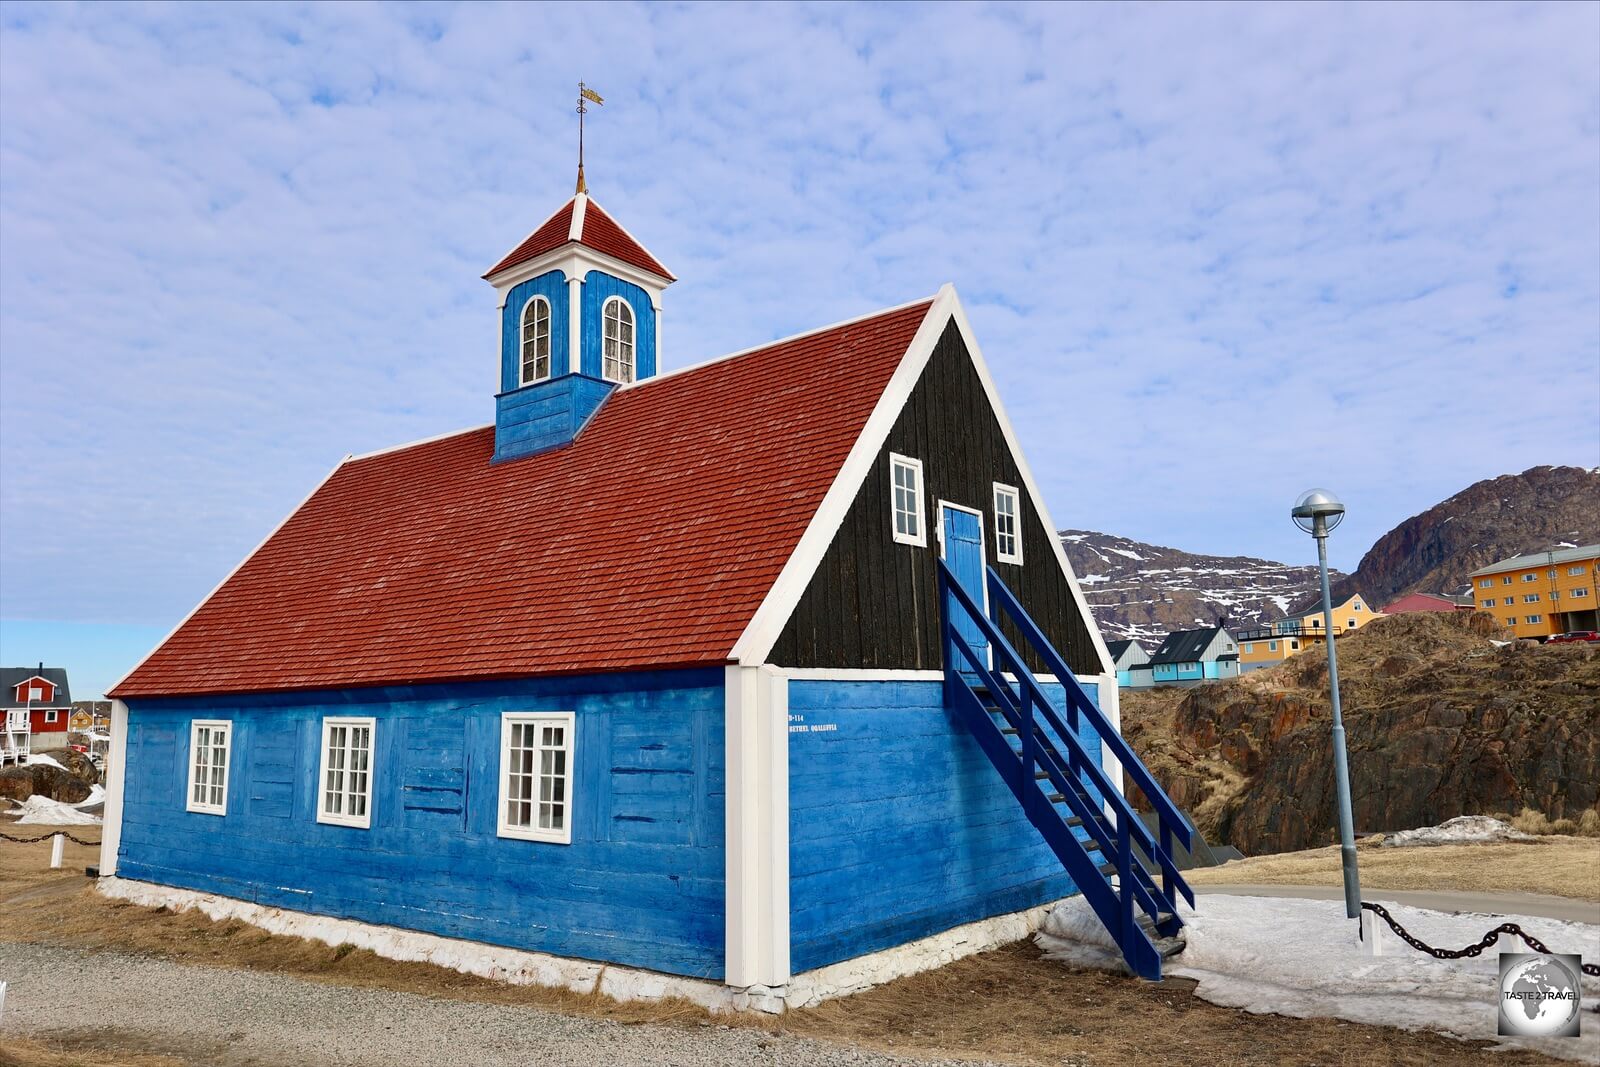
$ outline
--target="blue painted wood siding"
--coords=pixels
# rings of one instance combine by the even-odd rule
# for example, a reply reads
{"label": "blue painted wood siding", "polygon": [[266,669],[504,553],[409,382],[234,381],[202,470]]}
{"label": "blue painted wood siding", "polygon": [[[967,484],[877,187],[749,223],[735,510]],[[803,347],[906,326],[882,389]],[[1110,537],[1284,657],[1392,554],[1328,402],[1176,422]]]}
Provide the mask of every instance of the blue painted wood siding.
{"label": "blue painted wood siding", "polygon": [[570,300],[564,274],[560,271],[552,271],[524,281],[511,289],[502,310],[502,372],[500,392],[509,392],[520,387],[521,314],[528,300],[535,295],[544,296],[550,303],[551,354],[553,373],[560,374],[570,371],[570,347],[569,336]]}
{"label": "blue painted wood siding", "polygon": [[[724,680],[721,669],[462,685],[202,699],[130,701],[126,804],[118,873],[125,877],[221,894],[266,904],[526,949],[706,978],[721,978],[724,964]],[[524,841],[497,837],[501,712],[573,711],[576,723],[571,845]],[[321,719],[329,714],[376,718],[372,827],[365,830],[315,822]],[[226,817],[186,812],[184,808],[191,718],[229,718],[234,724]]]}
{"label": "blue painted wood siding", "polygon": [[[942,682],[794,681],[790,683],[791,966],[796,973],[937,933],[956,925],[1041,904],[1073,893],[1076,888],[964,726],[945,711]],[[1086,747],[1098,754],[1100,741],[1086,730]]]}
{"label": "blue painted wood siding", "polygon": [[603,327],[602,312],[605,301],[613,296],[619,296],[628,302],[635,317],[636,381],[654,376],[657,366],[655,313],[648,293],[642,288],[600,271],[591,271],[585,277],[580,300],[580,366],[582,373],[603,379],[602,354]]}
{"label": "blue painted wood siding", "polygon": [[615,385],[581,374],[563,374],[557,377],[497,395],[494,461],[514,459],[570,444],[576,438]]}

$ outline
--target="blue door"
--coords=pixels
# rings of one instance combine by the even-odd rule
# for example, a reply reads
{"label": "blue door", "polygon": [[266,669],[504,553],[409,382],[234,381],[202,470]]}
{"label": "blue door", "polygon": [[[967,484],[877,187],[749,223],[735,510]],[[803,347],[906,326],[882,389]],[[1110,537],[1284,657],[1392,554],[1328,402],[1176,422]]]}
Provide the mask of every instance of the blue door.
{"label": "blue door", "polygon": [[[981,514],[941,503],[941,554],[963,589],[980,608],[987,610],[985,555]],[[988,666],[989,660],[988,644],[975,622],[963,610],[957,608],[954,613],[957,632]],[[964,671],[970,671],[970,665],[961,654],[956,653],[957,666]]]}

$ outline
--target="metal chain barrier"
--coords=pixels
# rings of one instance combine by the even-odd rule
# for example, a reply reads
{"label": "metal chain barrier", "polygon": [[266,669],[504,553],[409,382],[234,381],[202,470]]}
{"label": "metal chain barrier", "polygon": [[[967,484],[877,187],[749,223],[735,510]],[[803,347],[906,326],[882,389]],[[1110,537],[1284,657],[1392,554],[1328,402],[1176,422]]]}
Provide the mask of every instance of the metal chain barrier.
{"label": "metal chain barrier", "polygon": [[58,831],[31,838],[19,837],[0,832],[0,840],[16,843],[36,843],[48,840],[56,836],[61,836],[74,843],[82,846],[95,847],[100,846],[101,841],[87,841],[83,840],[63,831]]}
{"label": "metal chain barrier", "polygon": [[[1520,928],[1517,924],[1509,922],[1501,924],[1490,931],[1478,942],[1458,950],[1440,949],[1426,944],[1403,928],[1382,905],[1363,901],[1360,908],[1373,912],[1385,921],[1395,934],[1412,947],[1437,959],[1455,959],[1480,956],[1485,950],[1495,944],[1503,934],[1519,937],[1536,952],[1544,954],[1553,954],[1543,943]],[[1600,964],[1582,964],[1583,973],[1600,978]]]}

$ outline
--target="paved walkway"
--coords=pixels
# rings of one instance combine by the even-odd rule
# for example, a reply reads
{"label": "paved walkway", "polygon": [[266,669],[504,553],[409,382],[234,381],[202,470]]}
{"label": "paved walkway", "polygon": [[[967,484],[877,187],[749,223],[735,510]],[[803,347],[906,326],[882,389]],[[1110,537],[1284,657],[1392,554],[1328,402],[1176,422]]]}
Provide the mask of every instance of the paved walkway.
{"label": "paved walkway", "polygon": [[194,1067],[505,1067],[547,1064],[575,1067],[772,1065],[786,1067],[902,1067],[952,1062],[907,1058],[773,1034],[750,1027],[629,1025],[526,1007],[434,998],[380,989],[333,985],[262,972],[182,964],[151,957],[0,942],[0,980],[9,982],[3,1021],[5,1032],[59,1040],[113,1053],[157,1053],[173,1056]]}
{"label": "paved walkway", "polygon": [[[1454,913],[1467,912],[1500,915],[1524,915],[1600,925],[1600,904],[1543,894],[1504,892],[1426,891],[1363,889],[1363,899],[1376,903],[1395,902],[1414,907]],[[1344,900],[1342,886],[1239,885],[1205,885],[1193,887],[1197,895],[1214,894],[1327,900]]]}

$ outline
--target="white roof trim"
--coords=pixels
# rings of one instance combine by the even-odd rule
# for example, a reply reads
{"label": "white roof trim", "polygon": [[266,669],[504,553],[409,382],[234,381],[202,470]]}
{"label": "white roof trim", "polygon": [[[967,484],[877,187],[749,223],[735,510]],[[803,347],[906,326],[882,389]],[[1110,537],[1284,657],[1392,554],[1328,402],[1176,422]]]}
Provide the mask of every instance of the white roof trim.
{"label": "white roof trim", "polygon": [[[596,201],[596,205],[627,237],[653,260],[658,263],[664,262],[650,250],[616,218],[616,216],[606,211]],[[584,194],[586,204],[591,198]],[[663,277],[665,281],[671,282],[673,279]],[[651,271],[647,273],[655,274]]]}
{"label": "white roof trim", "polygon": [[441,433],[415,440],[382,448],[364,453],[347,455],[343,462],[355,462],[400,451],[492,427],[497,424],[489,423]]}
{"label": "white roof trim", "polygon": [[747,355],[758,353],[783,344],[886,315],[932,300],[937,301],[940,293],[931,297],[925,296],[890,307],[877,309],[863,314],[742,349],[666,371],[660,371],[652,377],[619,386],[619,390],[644,388],[657,382]]}
{"label": "white roof trim", "polygon": [[574,208],[567,240],[576,242],[580,241],[589,197],[584,193],[577,193],[573,200]]}
{"label": "white roof trim", "polygon": [[731,651],[729,658],[749,667],[764,663],[834,538],[933,351],[956,302],[953,286],[947,284],[939,290],[905,353],[800,540]]}
{"label": "white roof trim", "polygon": [[941,288],[914,338],[802,538],[730,653],[730,658],[748,666],[765,661],[846,516],[864,480],[922,374],[948,321],[954,320],[1021,477],[1022,488],[1031,501],[1092,640],[1103,674],[1113,675],[1116,669],[1051,519],[953,286],[948,284]]}
{"label": "white roof trim", "polygon": [[135,673],[193,618],[196,613],[211,599],[295,516],[352,457],[346,454],[311,490],[305,497],[268,532],[266,536],[227,573],[148,653],[139,660],[137,664],[106,689],[108,693],[116,689]]}
{"label": "white roof trim", "polygon": [[[541,222],[527,233],[524,238],[515,243],[512,249],[503,254],[497,261],[497,263],[519,247],[564,210],[572,201],[565,201],[549,215],[544,218]],[[576,208],[574,212],[575,218],[577,213]]]}
{"label": "white roof trim", "polygon": [[1007,415],[963,308],[957,298],[954,302],[954,316],[957,326],[1021,476],[1022,487],[1032,501],[1036,513],[1045,526],[1048,542],[1063,573],[1102,664],[1102,674],[1115,674],[1114,664],[1059,537],[1056,526],[1050,515],[1018,441],[1014,428]]}

